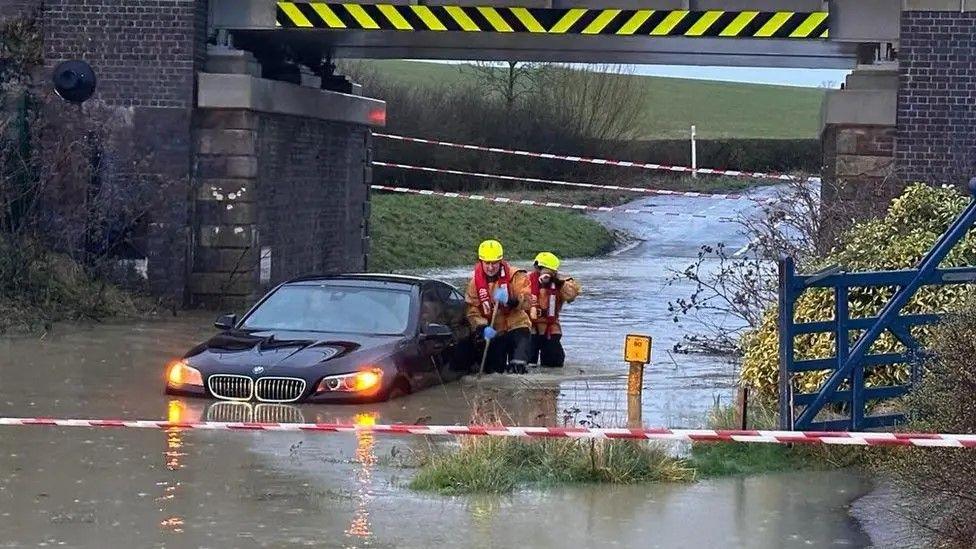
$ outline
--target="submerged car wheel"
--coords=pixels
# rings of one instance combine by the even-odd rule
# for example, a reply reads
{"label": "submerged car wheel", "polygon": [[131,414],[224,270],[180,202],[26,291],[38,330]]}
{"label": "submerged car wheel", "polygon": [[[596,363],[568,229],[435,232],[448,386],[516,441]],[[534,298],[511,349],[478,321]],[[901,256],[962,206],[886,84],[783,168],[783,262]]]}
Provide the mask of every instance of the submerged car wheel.
{"label": "submerged car wheel", "polygon": [[394,384],[387,392],[384,400],[390,400],[408,395],[411,393],[409,383],[401,378],[395,381]]}

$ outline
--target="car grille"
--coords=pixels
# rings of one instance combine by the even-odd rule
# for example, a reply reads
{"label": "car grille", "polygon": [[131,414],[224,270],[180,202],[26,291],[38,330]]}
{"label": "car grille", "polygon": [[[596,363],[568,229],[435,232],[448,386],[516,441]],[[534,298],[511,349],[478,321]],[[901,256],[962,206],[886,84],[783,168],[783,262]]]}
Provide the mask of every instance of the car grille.
{"label": "car grille", "polygon": [[306,387],[306,383],[303,379],[297,378],[273,377],[265,377],[257,379],[255,387],[255,395],[258,400],[264,402],[290,402],[298,400],[302,395]]}
{"label": "car grille", "polygon": [[208,386],[211,393],[217,398],[228,400],[237,400],[246,401],[252,398],[254,390],[254,383],[252,379],[245,376],[226,374],[216,374],[210,376],[208,380]]}
{"label": "car grille", "polygon": [[289,405],[271,404],[258,404],[253,407],[250,403],[240,402],[217,402],[208,407],[206,417],[208,421],[218,422],[263,423],[304,423],[305,419],[301,411],[297,408]]}

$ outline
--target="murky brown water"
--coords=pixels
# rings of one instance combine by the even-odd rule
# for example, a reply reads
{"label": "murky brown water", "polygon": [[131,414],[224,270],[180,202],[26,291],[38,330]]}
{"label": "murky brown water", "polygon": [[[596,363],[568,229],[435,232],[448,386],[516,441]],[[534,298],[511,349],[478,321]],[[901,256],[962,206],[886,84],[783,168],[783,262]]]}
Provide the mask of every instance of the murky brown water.
{"label": "murky brown water", "polygon": [[[395,457],[425,440],[356,434],[166,431],[31,427],[1,427],[0,432],[0,547],[437,547],[754,547],[865,546],[869,541],[847,514],[850,501],[868,489],[863,479],[849,472],[801,473],[704,481],[690,485],[578,486],[526,491],[503,497],[442,497],[415,493],[404,487],[413,471],[392,465]],[[346,421],[466,423],[475,409],[507,414],[509,421],[523,425],[560,423],[565,409],[600,410],[599,423],[620,424],[625,410],[619,344],[627,330],[652,333],[662,350],[679,336],[661,310],[669,295],[662,287],[663,266],[683,264],[673,245],[666,249],[645,244],[626,257],[571,263],[590,291],[567,317],[567,348],[574,364],[563,373],[452,384],[379,405],[345,406],[243,405],[166,397],[163,393],[163,365],[212,333],[212,315],[187,314],[177,319],[84,326],[60,325],[44,338],[0,339],[0,416],[24,416],[253,421]],[[656,352],[657,364],[648,369],[644,413],[647,424],[699,425],[714,398],[729,395],[732,375],[723,361],[679,356],[674,363]],[[632,304],[627,285],[652,280],[647,300]]]}

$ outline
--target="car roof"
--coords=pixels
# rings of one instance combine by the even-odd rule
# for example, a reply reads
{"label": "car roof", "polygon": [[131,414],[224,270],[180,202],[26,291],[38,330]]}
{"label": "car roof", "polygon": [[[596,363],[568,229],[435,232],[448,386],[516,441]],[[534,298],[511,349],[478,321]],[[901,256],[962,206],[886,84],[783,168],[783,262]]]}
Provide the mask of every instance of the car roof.
{"label": "car roof", "polygon": [[284,284],[297,284],[321,282],[334,280],[380,282],[396,283],[417,286],[422,285],[428,282],[435,282],[434,279],[420,277],[407,275],[379,273],[342,273],[344,274],[324,275],[312,275],[299,277],[289,280]]}

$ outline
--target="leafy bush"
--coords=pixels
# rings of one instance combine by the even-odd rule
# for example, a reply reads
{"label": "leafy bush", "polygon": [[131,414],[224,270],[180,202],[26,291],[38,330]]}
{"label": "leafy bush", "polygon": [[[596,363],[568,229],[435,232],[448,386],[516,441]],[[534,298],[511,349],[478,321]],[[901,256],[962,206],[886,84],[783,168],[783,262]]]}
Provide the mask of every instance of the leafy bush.
{"label": "leafy bush", "polygon": [[[915,266],[968,203],[968,198],[953,187],[935,188],[916,183],[893,201],[884,217],[857,223],[840,238],[840,244],[819,262],[819,267],[837,265],[847,271],[861,271],[903,269]],[[779,358],[777,310],[773,307],[767,311],[759,328],[745,335],[743,341],[744,355],[741,373],[742,383],[755,389],[762,397],[775,398],[778,390]],[[972,284],[922,288],[903,309],[903,313],[939,313],[958,310],[973,290]],[[795,309],[795,320],[801,322],[831,320],[835,297],[830,290],[807,290],[798,300]],[[851,288],[849,302],[851,318],[876,316],[896,290],[890,287]],[[800,336],[795,339],[795,354],[798,359],[816,359],[834,357],[835,343],[832,334],[820,333]],[[885,386],[908,382],[909,370],[904,364],[877,368],[867,374],[867,386]],[[971,234],[959,242],[942,263],[943,268],[976,264],[976,234]],[[798,375],[793,381],[803,393],[817,390],[829,374],[829,370]],[[871,353],[898,352],[905,349],[889,334],[883,334],[871,348]],[[916,328],[912,333],[924,343],[930,336],[931,328]]]}

